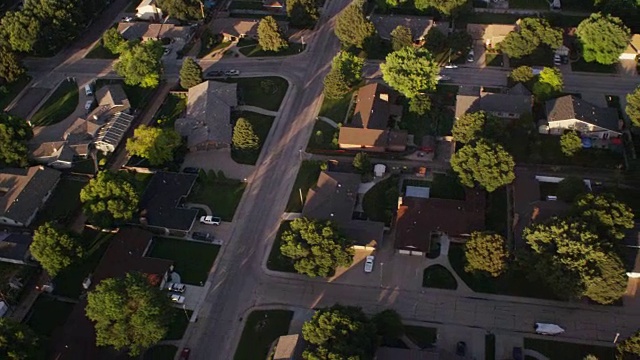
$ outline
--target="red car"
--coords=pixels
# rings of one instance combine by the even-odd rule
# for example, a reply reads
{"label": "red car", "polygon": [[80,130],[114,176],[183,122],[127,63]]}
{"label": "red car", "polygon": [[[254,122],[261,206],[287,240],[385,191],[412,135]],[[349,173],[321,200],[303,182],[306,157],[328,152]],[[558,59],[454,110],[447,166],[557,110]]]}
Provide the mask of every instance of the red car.
{"label": "red car", "polygon": [[182,360],[188,360],[190,355],[190,348],[184,348],[182,351],[179,359]]}

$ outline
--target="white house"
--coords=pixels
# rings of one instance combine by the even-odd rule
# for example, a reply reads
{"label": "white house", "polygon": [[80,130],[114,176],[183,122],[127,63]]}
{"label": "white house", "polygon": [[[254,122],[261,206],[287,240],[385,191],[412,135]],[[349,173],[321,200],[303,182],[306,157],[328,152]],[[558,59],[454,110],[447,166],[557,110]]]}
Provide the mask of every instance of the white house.
{"label": "white house", "polygon": [[539,132],[542,134],[561,135],[567,130],[574,130],[579,132],[583,136],[605,140],[620,137],[622,123],[615,108],[601,108],[572,95],[566,95],[546,102],[546,109],[547,119],[539,124]]}
{"label": "white house", "polygon": [[136,12],[136,17],[143,20],[152,21],[160,21],[163,16],[162,10],[156,6],[155,0],[142,0],[141,4],[136,8],[137,14]]}

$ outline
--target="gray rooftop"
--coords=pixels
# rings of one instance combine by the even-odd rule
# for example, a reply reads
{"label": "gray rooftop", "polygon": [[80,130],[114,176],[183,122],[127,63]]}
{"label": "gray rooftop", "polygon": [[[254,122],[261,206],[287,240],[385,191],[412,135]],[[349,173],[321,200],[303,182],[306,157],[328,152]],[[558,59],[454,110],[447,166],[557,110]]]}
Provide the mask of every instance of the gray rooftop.
{"label": "gray rooftop", "polygon": [[14,260],[21,262],[25,260],[31,243],[32,243],[33,237],[29,234],[25,234],[4,232],[0,232],[0,258]]}
{"label": "gray rooftop", "polygon": [[496,93],[484,92],[478,87],[461,86],[456,97],[455,117],[459,117],[466,113],[481,111],[485,111],[491,113],[508,113],[521,115],[532,111],[533,101],[531,93],[525,88],[519,84],[510,89],[505,93]]}
{"label": "gray rooftop", "polygon": [[184,231],[190,230],[198,214],[198,210],[181,207],[182,203],[189,194],[196,181],[198,176],[194,174],[167,172],[160,171],[154,174],[146,189],[141,202],[141,217],[145,217],[148,225],[152,226]]}
{"label": "gray rooftop", "polygon": [[575,119],[609,130],[619,132],[619,117],[616,109],[612,108],[602,108],[594,105],[573,95],[566,95],[546,102],[547,121],[550,123],[556,121]]}
{"label": "gray rooftop", "polygon": [[345,225],[351,221],[354,208],[357,200],[359,183],[361,183],[361,176],[357,174],[322,171],[315,187],[309,190],[302,213],[306,217],[322,220],[330,220],[341,226]]}
{"label": "gray rooftop", "polygon": [[112,116],[105,126],[103,126],[98,133],[95,140],[96,143],[104,143],[112,145],[114,147],[116,147],[122,139],[132,122],[134,117],[128,114],[119,112]]}
{"label": "gray rooftop", "polygon": [[59,171],[42,166],[34,166],[26,169],[7,168],[0,170],[0,215],[21,223],[27,224],[35,210],[40,208],[47,193],[54,189],[60,177]]}

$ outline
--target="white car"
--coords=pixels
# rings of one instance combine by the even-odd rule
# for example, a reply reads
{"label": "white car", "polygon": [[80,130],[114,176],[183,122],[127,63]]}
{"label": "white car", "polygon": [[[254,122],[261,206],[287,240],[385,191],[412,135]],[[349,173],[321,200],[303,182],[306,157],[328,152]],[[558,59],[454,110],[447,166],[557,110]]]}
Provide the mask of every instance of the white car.
{"label": "white car", "polygon": [[452,64],[448,64],[444,66],[444,68],[449,69],[454,69],[458,68],[458,65]]}
{"label": "white car", "polygon": [[172,294],[171,296],[171,300],[173,303],[182,304],[185,302],[185,297],[177,294]]}
{"label": "white car", "polygon": [[448,76],[444,75],[437,75],[436,78],[437,81],[448,81],[452,79]]}
{"label": "white car", "polygon": [[467,58],[467,62],[474,62],[474,56],[475,54],[473,49],[471,49],[468,53]]}
{"label": "white car", "polygon": [[221,221],[221,219],[220,217],[208,216],[203,216],[200,218],[200,222],[204,224],[213,225],[220,225]]}
{"label": "white car", "polygon": [[177,293],[184,293],[186,289],[186,287],[184,284],[178,283],[171,283],[168,289],[170,292]]}
{"label": "white car", "polygon": [[240,71],[238,70],[226,70],[225,72],[224,70],[224,75],[227,76],[238,76],[240,75]]}
{"label": "white car", "polygon": [[375,256],[374,256],[371,255],[366,257],[364,268],[365,273],[371,273],[373,269],[374,265]]}

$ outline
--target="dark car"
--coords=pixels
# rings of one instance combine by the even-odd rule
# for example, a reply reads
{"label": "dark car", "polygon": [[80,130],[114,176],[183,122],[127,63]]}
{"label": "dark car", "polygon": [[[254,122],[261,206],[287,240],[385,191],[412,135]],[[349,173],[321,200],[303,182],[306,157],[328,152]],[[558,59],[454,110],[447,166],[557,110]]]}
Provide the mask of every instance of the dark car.
{"label": "dark car", "polygon": [[185,173],[194,174],[198,174],[200,170],[199,168],[195,167],[185,167],[182,171]]}
{"label": "dark car", "polygon": [[225,76],[225,75],[224,71],[210,71],[205,74],[206,77],[221,77]]}
{"label": "dark car", "polygon": [[181,353],[179,360],[188,360],[190,355],[190,348],[184,348]]}
{"label": "dark car", "polygon": [[210,239],[212,240],[212,238],[211,234],[203,232],[193,232],[192,237],[192,239],[206,241]]}
{"label": "dark car", "polygon": [[456,348],[456,355],[461,356],[465,356],[466,354],[466,343],[462,341],[461,341],[457,343]]}

